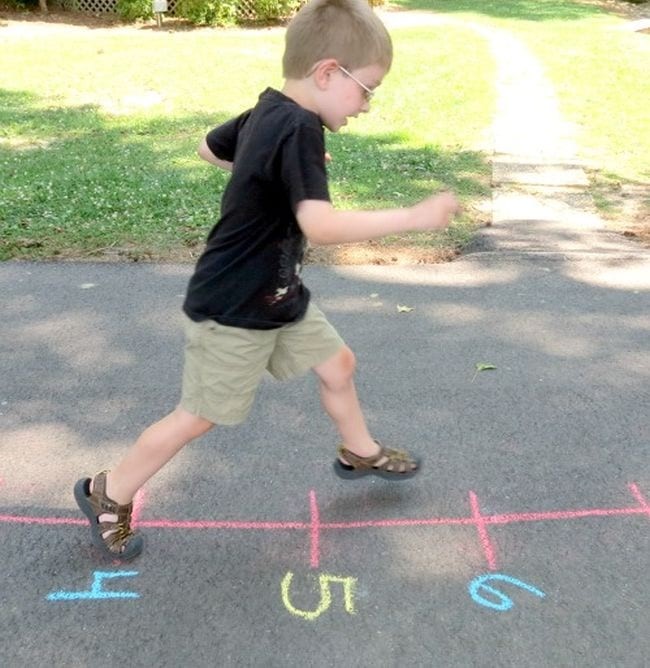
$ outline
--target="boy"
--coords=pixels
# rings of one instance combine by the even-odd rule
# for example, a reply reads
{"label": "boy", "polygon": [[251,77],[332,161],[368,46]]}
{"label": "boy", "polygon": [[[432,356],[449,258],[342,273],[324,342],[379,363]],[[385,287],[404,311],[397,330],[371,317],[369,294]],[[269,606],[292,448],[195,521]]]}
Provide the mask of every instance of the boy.
{"label": "boy", "polygon": [[184,306],[187,338],[181,402],[174,411],[145,431],[114,469],[78,481],[74,489],[76,501],[90,521],[93,542],[109,557],[130,560],[143,550],[143,537],[129,526],[134,493],[185,445],[219,424],[238,424],[246,418],[262,375],[267,368],[276,378],[286,379],[312,369],[319,378],[322,404],[340,432],[342,443],[333,467],[340,477],[353,478],[372,473],[394,480],[407,479],[416,473],[419,462],[404,452],[382,447],[369,433],[353,386],[355,356],[313,303],[299,275],[306,241],[321,245],[365,240],[408,230],[445,228],[458,207],[450,193],[431,197],[407,209],[376,211],[336,211],[330,202],[325,165],[324,126],[334,133],[347,123],[347,118],[369,110],[370,99],[392,64],[392,43],[385,28],[365,0],[311,0],[297,13],[287,29],[283,68],[285,83],[281,92],[267,88],[254,108],[208,133],[198,153],[210,163],[233,172],[222,198],[221,218],[210,234],[190,282]]}

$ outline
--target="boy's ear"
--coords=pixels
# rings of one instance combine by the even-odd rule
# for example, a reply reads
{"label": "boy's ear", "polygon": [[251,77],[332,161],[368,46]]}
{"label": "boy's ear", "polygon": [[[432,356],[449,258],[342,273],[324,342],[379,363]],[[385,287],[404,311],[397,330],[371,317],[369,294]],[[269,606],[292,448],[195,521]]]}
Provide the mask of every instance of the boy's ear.
{"label": "boy's ear", "polygon": [[312,72],[313,79],[319,89],[323,90],[326,89],[329,84],[329,80],[333,73],[338,70],[338,60],[331,58],[319,61]]}

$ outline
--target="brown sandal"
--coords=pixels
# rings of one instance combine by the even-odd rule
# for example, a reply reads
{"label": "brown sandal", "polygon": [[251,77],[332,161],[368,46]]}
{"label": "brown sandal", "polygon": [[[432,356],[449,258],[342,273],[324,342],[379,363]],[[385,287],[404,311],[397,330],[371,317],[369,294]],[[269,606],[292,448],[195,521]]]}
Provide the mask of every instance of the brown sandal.
{"label": "brown sandal", "polygon": [[[93,489],[91,494],[90,489],[91,478],[79,479],[74,488],[74,495],[79,507],[90,521],[93,542],[105,556],[128,561],[141,554],[144,544],[143,536],[133,531],[130,526],[132,509],[132,503],[121,505],[109,498],[106,494],[106,477],[107,471],[102,471],[96,475],[92,481]],[[117,515],[117,521],[104,520],[100,522],[99,517],[105,514]]]}
{"label": "brown sandal", "polygon": [[[339,446],[338,451],[339,456],[334,463],[334,472],[340,477],[346,479],[355,479],[369,474],[373,474],[388,480],[401,480],[413,477],[418,471],[420,467],[420,460],[412,458],[407,452],[383,447],[379,442],[375,441],[380,447],[379,453],[370,457],[360,457],[343,446]],[[341,458],[345,459],[347,463],[343,462]]]}

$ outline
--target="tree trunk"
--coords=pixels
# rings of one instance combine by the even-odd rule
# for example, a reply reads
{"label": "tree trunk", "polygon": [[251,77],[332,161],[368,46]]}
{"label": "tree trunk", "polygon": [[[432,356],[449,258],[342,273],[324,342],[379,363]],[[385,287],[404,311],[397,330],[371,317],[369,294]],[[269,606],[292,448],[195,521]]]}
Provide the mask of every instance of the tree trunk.
{"label": "tree trunk", "polygon": [[48,0],[39,0],[39,5],[41,12],[46,13],[48,12],[47,1]]}

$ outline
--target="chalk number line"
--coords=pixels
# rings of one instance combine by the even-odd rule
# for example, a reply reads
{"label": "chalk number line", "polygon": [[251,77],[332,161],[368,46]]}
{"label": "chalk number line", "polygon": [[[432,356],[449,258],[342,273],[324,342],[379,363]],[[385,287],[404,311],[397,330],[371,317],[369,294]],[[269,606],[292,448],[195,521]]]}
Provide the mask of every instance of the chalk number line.
{"label": "chalk number line", "polygon": [[[310,521],[255,521],[141,519],[144,496],[139,496],[136,504],[138,512],[135,524],[140,528],[161,529],[179,529],[261,531],[308,531],[310,545],[309,562],[312,569],[319,569],[321,554],[321,536],[323,531],[440,526],[472,526],[476,528],[480,544],[489,570],[494,572],[497,568],[497,554],[488,530],[489,526],[542,521],[575,520],[590,517],[606,517],[646,515],[650,518],[650,503],[636,483],[630,482],[627,487],[637,505],[618,508],[593,508],[532,512],[485,514],[481,512],[477,493],[469,491],[470,515],[465,517],[438,517],[415,519],[385,519],[350,521],[322,521],[315,490],[308,492]],[[48,526],[87,526],[87,520],[74,518],[0,514],[0,523]]]}

